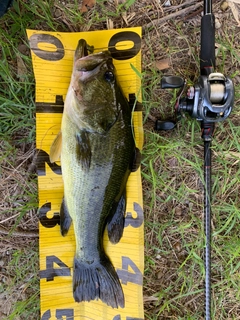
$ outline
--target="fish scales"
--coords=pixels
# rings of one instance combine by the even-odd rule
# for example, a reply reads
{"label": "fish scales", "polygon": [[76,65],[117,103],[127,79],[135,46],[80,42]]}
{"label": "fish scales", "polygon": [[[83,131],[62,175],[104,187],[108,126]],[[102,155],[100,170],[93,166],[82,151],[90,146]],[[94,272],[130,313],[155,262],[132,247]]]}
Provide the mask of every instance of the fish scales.
{"label": "fish scales", "polygon": [[[96,251],[101,252],[102,248],[98,248],[102,242],[101,240],[105,225],[105,221],[111,208],[112,204],[119,194],[121,190],[121,179],[125,174],[129,165],[129,158],[124,156],[126,152],[131,152],[133,144],[127,137],[131,132],[126,135],[122,127],[124,122],[121,115],[118,120],[114,125],[106,136],[97,134],[90,135],[90,142],[92,154],[90,168],[87,170],[79,166],[77,157],[75,133],[77,129],[70,119],[64,120],[68,129],[68,135],[63,131],[62,169],[64,180],[64,190],[67,207],[73,222],[75,233],[77,240],[76,247],[77,256],[81,257],[85,252],[87,247],[87,254],[96,255]],[[128,144],[129,151],[126,147]],[[128,131],[131,129],[129,125]]]}

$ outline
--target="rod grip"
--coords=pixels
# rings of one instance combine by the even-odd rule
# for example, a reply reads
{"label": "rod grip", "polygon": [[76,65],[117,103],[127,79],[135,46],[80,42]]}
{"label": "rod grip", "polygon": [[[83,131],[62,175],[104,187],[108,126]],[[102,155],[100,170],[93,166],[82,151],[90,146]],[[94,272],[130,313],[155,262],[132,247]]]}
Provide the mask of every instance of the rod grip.
{"label": "rod grip", "polygon": [[201,42],[200,59],[200,63],[201,73],[206,68],[212,67],[214,70],[215,66],[215,19],[213,14],[207,14],[202,17],[201,26]]}

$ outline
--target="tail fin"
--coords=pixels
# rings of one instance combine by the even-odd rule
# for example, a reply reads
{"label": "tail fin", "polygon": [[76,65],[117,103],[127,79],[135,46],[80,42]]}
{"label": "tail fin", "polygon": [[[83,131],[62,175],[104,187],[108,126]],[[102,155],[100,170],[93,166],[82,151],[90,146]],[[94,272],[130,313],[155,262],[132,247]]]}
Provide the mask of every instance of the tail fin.
{"label": "tail fin", "polygon": [[96,300],[100,299],[105,303],[113,308],[124,307],[124,297],[122,288],[117,274],[113,266],[108,257],[104,256],[104,257],[97,261],[90,264],[89,263],[80,261],[76,257],[74,260],[73,287],[73,295],[76,302]]}

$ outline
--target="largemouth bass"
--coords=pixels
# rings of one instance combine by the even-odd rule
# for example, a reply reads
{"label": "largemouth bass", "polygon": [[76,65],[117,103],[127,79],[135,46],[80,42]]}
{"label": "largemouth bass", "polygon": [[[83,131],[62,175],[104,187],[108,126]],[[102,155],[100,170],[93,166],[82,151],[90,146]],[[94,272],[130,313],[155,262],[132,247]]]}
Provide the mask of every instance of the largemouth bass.
{"label": "largemouth bass", "polygon": [[87,55],[87,42],[81,38],[75,53],[73,70],[70,84],[65,101],[61,127],[61,131],[53,143],[50,152],[50,159],[53,163],[60,155],[61,159],[62,175],[64,186],[64,196],[60,211],[60,220],[61,234],[66,235],[72,221],[76,242],[76,251],[74,260],[73,281],[73,295],[76,302],[89,301],[99,299],[113,308],[124,307],[124,294],[118,276],[109,258],[104,251],[103,242],[103,233],[106,226],[111,243],[118,243],[123,233],[126,204],[126,185],[130,172],[136,170],[139,162],[139,153],[135,147],[132,127],[131,123],[132,111],[117,82],[116,75],[111,56],[108,51]]}

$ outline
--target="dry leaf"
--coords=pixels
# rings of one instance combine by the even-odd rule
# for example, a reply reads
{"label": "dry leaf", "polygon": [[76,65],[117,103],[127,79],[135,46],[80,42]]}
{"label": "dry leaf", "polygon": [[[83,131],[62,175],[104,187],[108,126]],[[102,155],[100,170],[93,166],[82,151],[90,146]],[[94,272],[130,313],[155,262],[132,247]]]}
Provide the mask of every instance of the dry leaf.
{"label": "dry leaf", "polygon": [[228,0],[228,2],[232,2],[240,4],[240,0]]}
{"label": "dry leaf", "polygon": [[225,51],[229,50],[224,46],[223,45],[216,42],[215,45],[215,47],[220,49],[224,51]]}
{"label": "dry leaf", "polygon": [[223,1],[220,6],[220,7],[222,11],[226,11],[228,9],[229,5],[230,4],[226,1]]}
{"label": "dry leaf", "polygon": [[154,301],[158,301],[158,298],[153,296],[144,296],[143,299],[144,302],[148,302],[151,301],[149,302]]}
{"label": "dry leaf", "polygon": [[160,70],[168,69],[170,66],[170,59],[168,58],[164,59],[156,61],[155,62],[155,67]]}
{"label": "dry leaf", "polygon": [[80,10],[81,13],[84,13],[88,11],[88,9],[92,8],[96,3],[96,0],[83,0],[82,2],[82,6]]}
{"label": "dry leaf", "polygon": [[106,23],[107,21],[107,28],[108,30],[113,29],[114,29],[113,19],[112,21],[109,17],[109,19],[107,19]]}
{"label": "dry leaf", "polygon": [[125,12],[123,12],[121,16],[122,16],[122,18],[128,27],[128,22],[127,13]]}
{"label": "dry leaf", "polygon": [[229,152],[225,151],[224,153],[227,158],[239,158],[240,160],[240,152]]}
{"label": "dry leaf", "polygon": [[27,73],[27,68],[21,56],[19,55],[17,55],[17,74],[19,78],[19,79],[22,83],[26,78],[26,76],[28,72]]}
{"label": "dry leaf", "polygon": [[233,0],[235,1],[233,2],[233,1],[228,1],[229,5],[229,8],[230,6],[232,12],[235,19],[238,24],[239,27],[240,25],[239,15],[238,8],[235,4],[236,3],[233,3],[235,2],[240,3],[240,0],[239,2],[236,1],[238,0]]}

